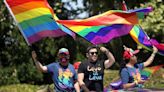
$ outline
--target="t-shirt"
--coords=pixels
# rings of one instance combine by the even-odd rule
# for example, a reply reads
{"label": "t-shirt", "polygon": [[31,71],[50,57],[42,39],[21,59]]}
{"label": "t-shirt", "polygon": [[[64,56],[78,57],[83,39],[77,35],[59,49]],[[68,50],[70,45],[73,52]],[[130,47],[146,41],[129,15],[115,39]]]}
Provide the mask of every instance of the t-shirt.
{"label": "t-shirt", "polygon": [[51,73],[52,77],[55,87],[56,92],[74,92],[75,90],[74,86],[74,82],[77,81],[77,74],[73,66],[74,65],[69,64],[68,67],[61,67],[61,64],[60,66],[59,62],[55,63],[52,63],[48,65],[47,64],[48,72],[49,73]]}
{"label": "t-shirt", "polygon": [[121,74],[121,79],[123,84],[129,83],[133,83],[135,79],[140,77],[141,79],[140,71],[143,70],[144,65],[142,64],[144,63],[139,63],[141,64],[135,64],[133,68],[129,67],[126,67],[122,69]]}
{"label": "t-shirt", "polygon": [[78,70],[78,73],[84,73],[84,82],[87,87],[90,91],[94,91],[99,92],[103,91],[103,83],[104,69],[105,69],[104,65],[104,61],[99,61],[92,63],[94,62],[87,61],[85,61],[81,63]]}

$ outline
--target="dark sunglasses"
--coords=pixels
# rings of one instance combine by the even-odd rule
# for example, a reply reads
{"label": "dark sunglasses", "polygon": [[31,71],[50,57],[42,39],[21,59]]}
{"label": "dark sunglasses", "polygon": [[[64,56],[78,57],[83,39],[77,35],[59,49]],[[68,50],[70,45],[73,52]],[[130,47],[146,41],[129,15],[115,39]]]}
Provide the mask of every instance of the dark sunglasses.
{"label": "dark sunglasses", "polygon": [[97,55],[99,53],[97,52],[89,52],[91,55],[95,55],[93,54]]}

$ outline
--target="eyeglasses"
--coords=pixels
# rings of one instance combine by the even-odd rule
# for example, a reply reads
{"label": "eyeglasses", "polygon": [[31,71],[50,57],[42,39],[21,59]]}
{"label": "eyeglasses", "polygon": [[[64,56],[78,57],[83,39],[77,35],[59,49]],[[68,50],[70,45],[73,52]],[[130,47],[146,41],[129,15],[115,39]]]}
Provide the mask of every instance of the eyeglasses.
{"label": "eyeglasses", "polygon": [[97,52],[89,52],[91,55],[95,55],[93,54],[97,55],[99,53]]}

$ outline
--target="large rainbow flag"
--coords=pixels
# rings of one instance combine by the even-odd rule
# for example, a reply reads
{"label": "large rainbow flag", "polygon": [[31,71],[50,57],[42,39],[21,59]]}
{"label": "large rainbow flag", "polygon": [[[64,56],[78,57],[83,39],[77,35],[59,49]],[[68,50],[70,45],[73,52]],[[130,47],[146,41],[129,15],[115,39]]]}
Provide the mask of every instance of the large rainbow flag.
{"label": "large rainbow flag", "polygon": [[61,30],[58,25],[55,21],[53,17],[53,12],[47,1],[48,0],[4,0],[4,1],[6,5],[13,17],[16,22],[17,22],[18,26],[26,41],[29,45],[45,37],[57,37],[62,36],[67,34],[65,33],[67,33],[73,36],[75,35],[74,33],[66,28],[62,26],[62,29],[66,29],[63,31]]}
{"label": "large rainbow flag", "polygon": [[144,15],[152,11],[152,8],[151,7],[147,7],[147,8],[138,9],[126,11],[118,10],[110,10],[106,12],[92,17],[85,19],[79,20],[81,19],[71,20],[57,20],[57,22],[58,22],[65,25],[69,26],[73,25],[73,26],[77,25],[78,27],[79,25],[83,26],[81,25],[86,26],[95,26],[106,25],[121,24],[127,24],[131,25],[138,24],[139,22],[138,18],[139,19],[143,19]]}
{"label": "large rainbow flag", "polygon": [[91,17],[86,19],[80,20],[56,20],[57,22],[62,24],[71,30],[84,38],[88,41],[95,45],[109,42],[111,39],[125,35],[127,35],[130,31],[132,29],[133,25],[138,23],[138,19],[143,18],[144,14],[146,14],[151,11],[152,11],[152,8],[148,7],[148,8],[139,9],[127,11],[115,10],[111,10],[99,15]]}
{"label": "large rainbow flag", "polygon": [[160,43],[159,43],[154,39],[150,39],[147,35],[142,29],[139,25],[135,25],[130,32],[130,34],[133,40],[138,44],[148,50],[152,50],[151,49],[153,45],[158,49],[158,53],[161,55],[164,55],[164,44]]}

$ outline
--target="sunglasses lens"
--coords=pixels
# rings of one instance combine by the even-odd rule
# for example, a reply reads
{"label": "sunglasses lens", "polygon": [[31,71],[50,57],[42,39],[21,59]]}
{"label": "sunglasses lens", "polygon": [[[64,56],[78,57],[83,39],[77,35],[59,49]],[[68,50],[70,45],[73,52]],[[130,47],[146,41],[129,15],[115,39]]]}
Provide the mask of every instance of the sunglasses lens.
{"label": "sunglasses lens", "polygon": [[99,53],[97,52],[90,52],[91,55],[95,55],[93,54],[97,55]]}

